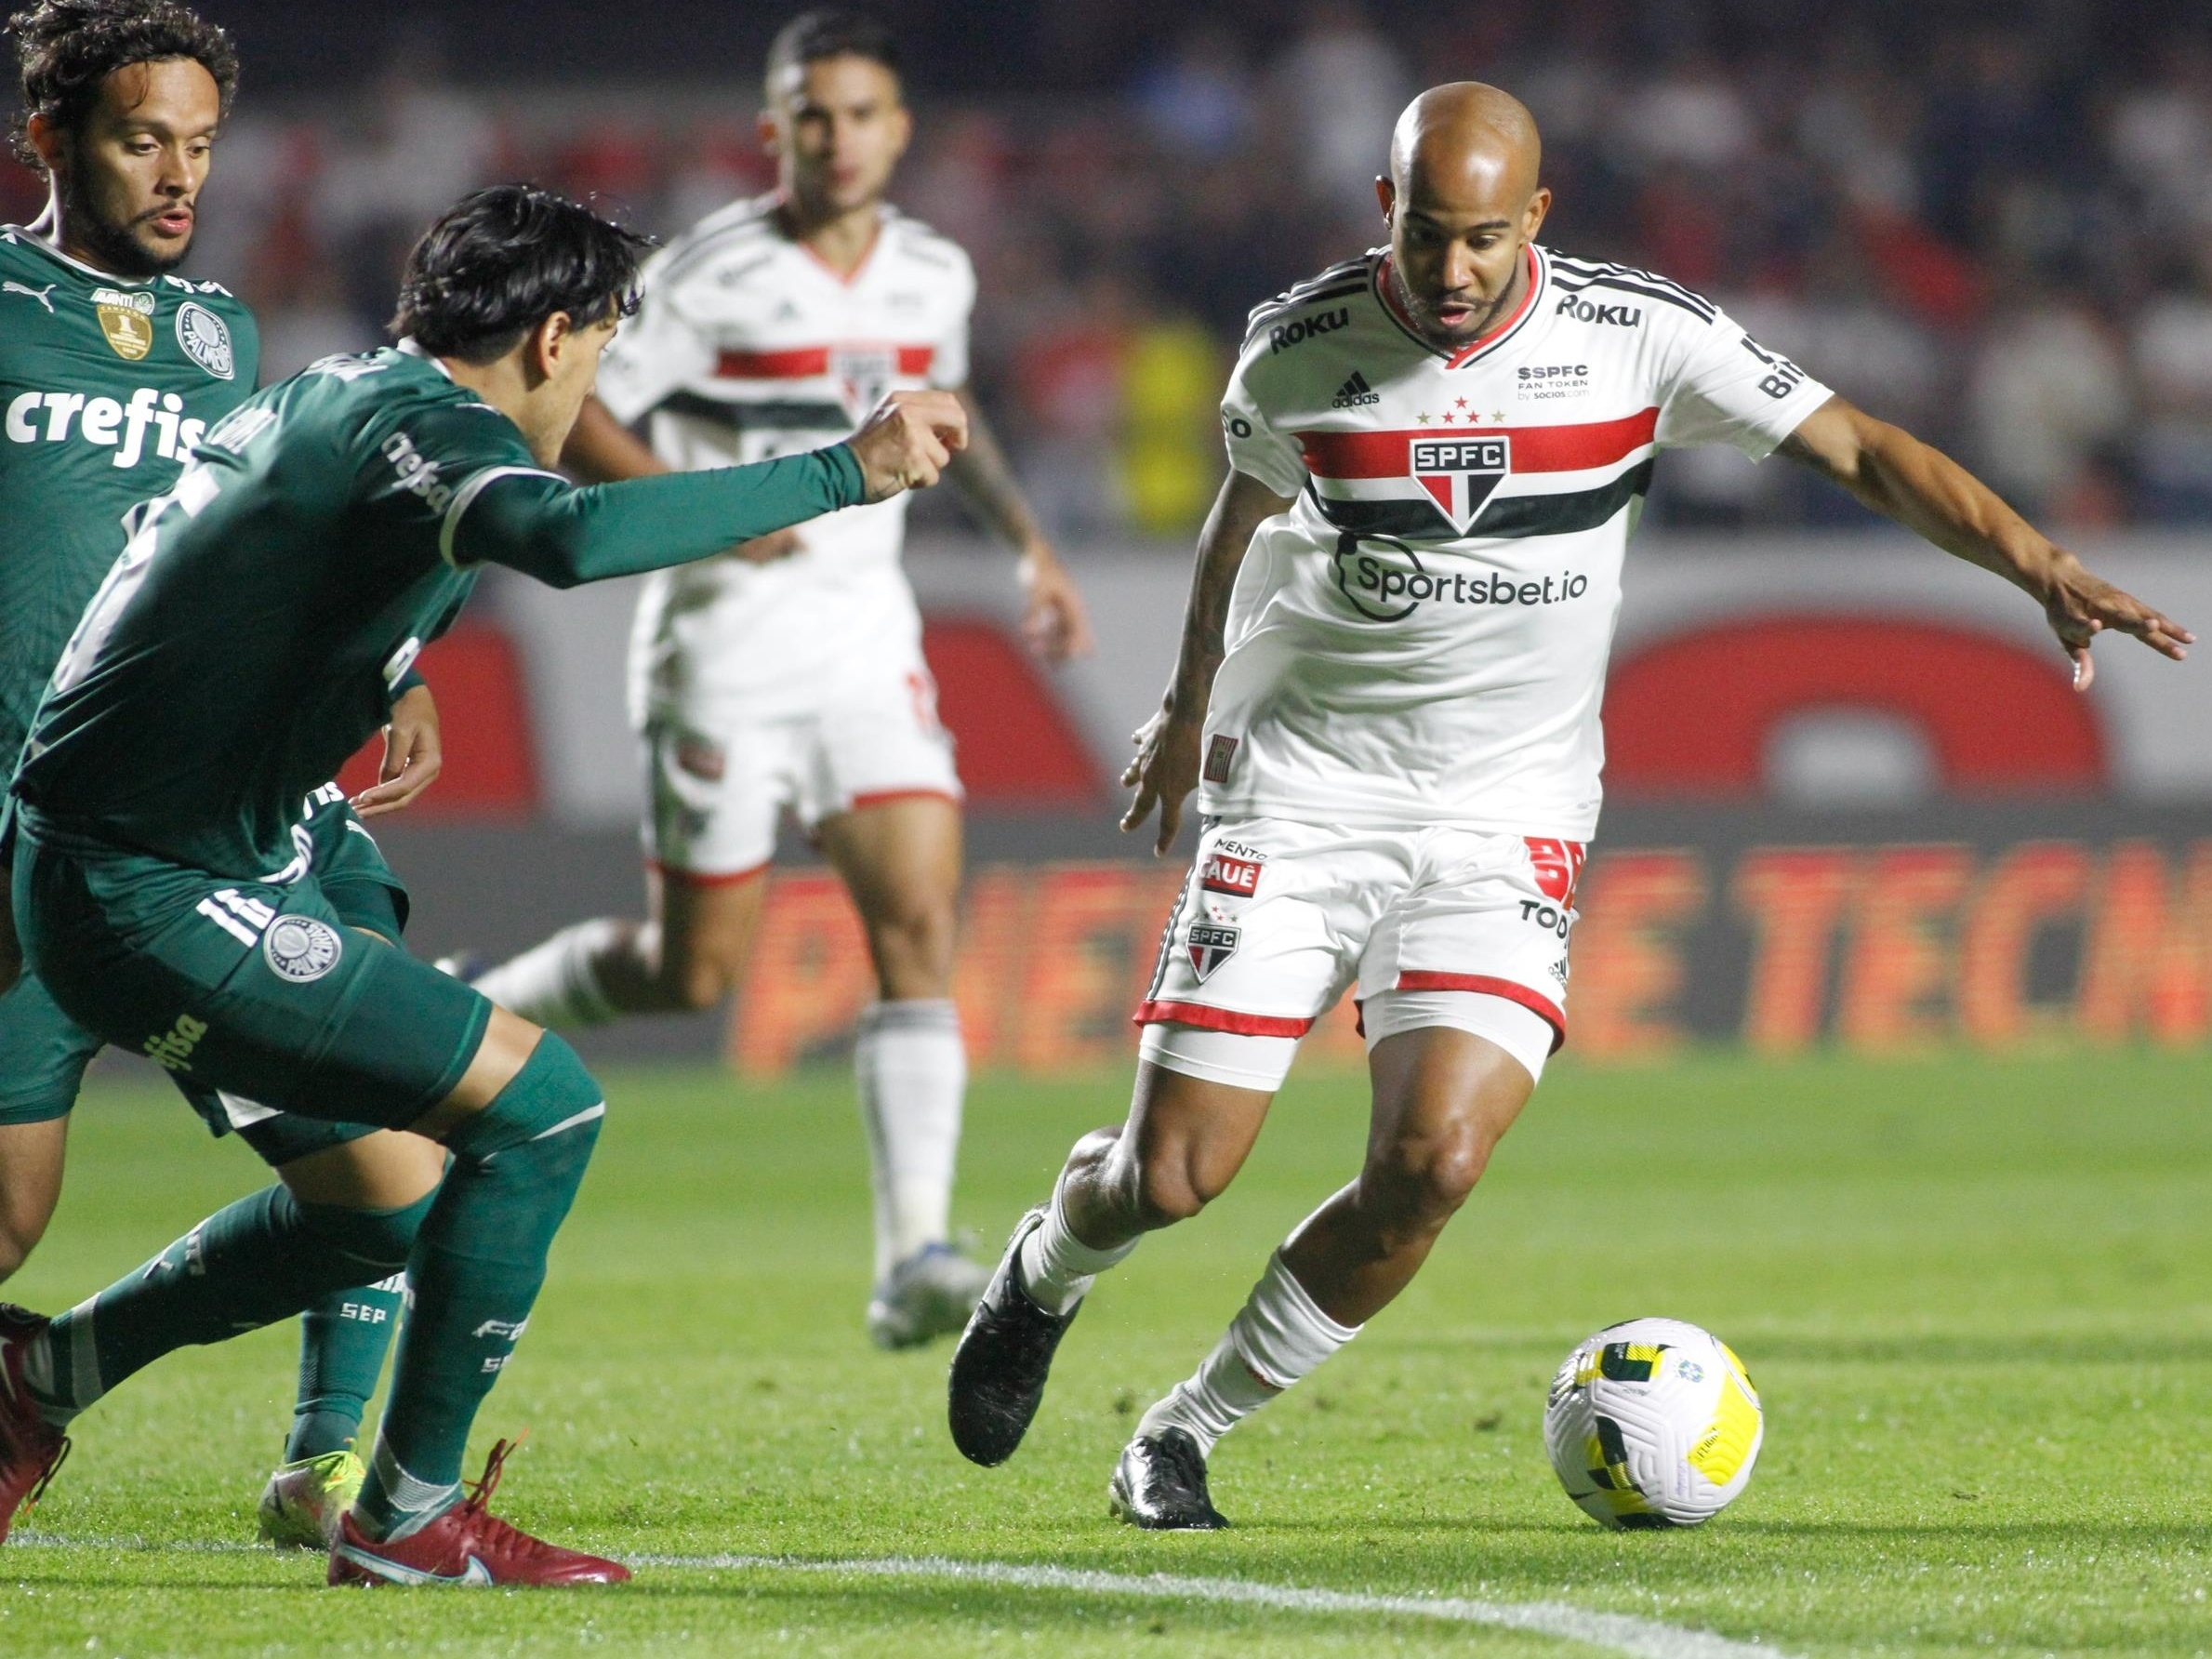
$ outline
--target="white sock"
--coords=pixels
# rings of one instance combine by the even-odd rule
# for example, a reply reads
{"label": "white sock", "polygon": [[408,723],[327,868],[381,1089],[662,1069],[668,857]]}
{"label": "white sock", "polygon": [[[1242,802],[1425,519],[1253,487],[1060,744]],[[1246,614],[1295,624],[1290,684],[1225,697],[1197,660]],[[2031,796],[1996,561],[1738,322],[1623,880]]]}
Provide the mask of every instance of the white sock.
{"label": "white sock", "polygon": [[860,1109],[870,1149],[875,1206],[875,1280],[884,1281],[893,1267],[928,1245],[946,1241],[966,1079],[966,1059],[955,1004],[949,1000],[904,1000],[874,1004],[862,1014],[854,1056]]}
{"label": "white sock", "polygon": [[43,1420],[55,1428],[66,1428],[72,1420],[104,1395],[94,1347],[95,1296],[70,1309],[72,1339],[68,1354],[56,1354],[50,1333],[44,1330],[25,1343],[22,1370],[25,1386]]}
{"label": "white sock", "polygon": [[1088,1294],[1096,1275],[1120,1263],[1137,1247],[1138,1238],[1106,1250],[1093,1248],[1077,1238],[1068,1226],[1063,1204],[1064,1175],[1055,1188],[1041,1226],[1028,1236],[1018,1254],[1015,1271],[1024,1291],[1039,1307],[1057,1315],[1065,1315]]}
{"label": "white sock", "polygon": [[601,988],[592,962],[616,940],[622,923],[604,918],[574,924],[480,976],[473,987],[496,1003],[534,1023],[554,1029],[600,1025],[615,1019],[616,1012]]}
{"label": "white sock", "polygon": [[1315,1369],[1358,1334],[1359,1327],[1342,1326],[1321,1311],[1292,1276],[1278,1250],[1227,1331],[1196,1373],[1143,1414],[1137,1434],[1154,1438],[1172,1427],[1186,1430],[1206,1456],[1230,1428]]}

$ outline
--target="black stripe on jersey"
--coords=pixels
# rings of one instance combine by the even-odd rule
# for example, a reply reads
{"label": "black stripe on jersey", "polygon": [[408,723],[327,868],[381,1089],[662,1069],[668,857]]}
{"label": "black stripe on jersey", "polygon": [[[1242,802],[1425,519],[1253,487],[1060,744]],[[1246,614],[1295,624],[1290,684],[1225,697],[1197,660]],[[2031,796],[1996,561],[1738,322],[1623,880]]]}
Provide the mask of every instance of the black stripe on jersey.
{"label": "black stripe on jersey", "polygon": [[776,431],[849,433],[854,423],[841,404],[825,401],[776,400],[720,401],[691,392],[681,392],[670,394],[656,406],[653,413],[668,413],[711,423],[734,433]]}
{"label": "black stripe on jersey", "polygon": [[764,213],[761,216],[744,219],[707,233],[692,243],[680,242],[670,246],[669,262],[656,272],[656,281],[669,284],[709,254],[725,251],[748,236],[781,235]]}
{"label": "black stripe on jersey", "polygon": [[1555,273],[1554,286],[1563,293],[1579,293],[1593,287],[1631,293],[1649,299],[1672,305],[1684,310],[1702,322],[1711,323],[1716,314],[1709,309],[1693,304],[1677,294],[1620,278],[1597,277],[1573,282]]}
{"label": "black stripe on jersey", "polygon": [[1252,308],[1249,316],[1257,316],[1259,312],[1302,302],[1320,287],[1337,285],[1357,275],[1363,276],[1368,256],[1364,256],[1342,261],[1307,279],[1292,285],[1285,290]]}
{"label": "black stripe on jersey", "polygon": [[1248,319],[1245,339],[1247,344],[1265,328],[1292,312],[1305,308],[1360,294],[1367,290],[1366,279],[1361,279],[1304,296],[1291,302],[1256,309]]}
{"label": "black stripe on jersey", "polygon": [[1566,277],[1586,279],[1622,279],[1668,292],[1688,307],[1702,313],[1709,320],[1717,313],[1717,308],[1703,297],[1670,279],[1650,272],[1608,262],[1580,260],[1554,253],[1552,259],[1559,273]]}
{"label": "black stripe on jersey", "polygon": [[[1648,493],[1653,466],[1648,458],[1603,485],[1582,491],[1491,498],[1464,538],[1503,539],[1576,533],[1601,527],[1632,500]],[[1426,498],[1383,500],[1332,498],[1319,494],[1309,483],[1307,487],[1324,517],[1335,527],[1359,535],[1394,537],[1411,540],[1456,540],[1464,538]]]}

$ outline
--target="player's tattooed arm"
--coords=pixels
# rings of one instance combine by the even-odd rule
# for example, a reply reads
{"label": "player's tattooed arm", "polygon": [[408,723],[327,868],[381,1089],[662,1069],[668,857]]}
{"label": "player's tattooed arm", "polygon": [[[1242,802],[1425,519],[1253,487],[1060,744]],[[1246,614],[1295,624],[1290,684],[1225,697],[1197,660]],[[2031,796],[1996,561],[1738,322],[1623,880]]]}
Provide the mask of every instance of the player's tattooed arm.
{"label": "player's tattooed arm", "polygon": [[2158,610],[2087,571],[2074,555],[2040,534],[1984,484],[1945,455],[1897,427],[1881,421],[1834,396],[1782,442],[1780,452],[1820,471],[1867,506],[1955,556],[2002,576],[2038,600],[2061,647],[2073,661],[2075,689],[2086,689],[2094,677],[2089,646],[2096,634],[2110,629],[2130,634],[2171,659],[2181,660],[2194,635]]}
{"label": "player's tattooed arm", "polygon": [[978,517],[1019,555],[1018,575],[1025,592],[1024,632],[1033,649],[1048,661],[1058,662],[1087,655],[1094,648],[1088,616],[1079,591],[1033,513],[1015,476],[973,392],[963,386],[956,394],[968,416],[969,447],[954,456],[946,474]]}
{"label": "player's tattooed arm", "polygon": [[1252,536],[1262,523],[1289,510],[1293,502],[1249,475],[1231,471],[1200,533],[1198,557],[1176,668],[1159,712],[1132,736],[1137,753],[1120,780],[1136,793],[1119,823],[1124,833],[1136,830],[1157,807],[1160,816],[1154,854],[1163,856],[1171,849],[1180,826],[1184,802],[1199,783],[1202,733],[1213,680],[1225,653],[1225,620],[1238,573]]}

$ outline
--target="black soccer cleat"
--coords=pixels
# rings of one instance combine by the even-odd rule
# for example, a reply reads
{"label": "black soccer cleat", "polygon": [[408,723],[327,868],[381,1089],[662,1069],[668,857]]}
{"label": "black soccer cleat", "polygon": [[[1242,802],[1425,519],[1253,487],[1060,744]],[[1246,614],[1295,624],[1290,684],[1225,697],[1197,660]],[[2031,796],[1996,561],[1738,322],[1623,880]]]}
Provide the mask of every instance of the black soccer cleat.
{"label": "black soccer cleat", "polygon": [[948,1378],[948,1422],[956,1447],[971,1461],[987,1467],[1002,1464],[1017,1450],[1040,1403],[1053,1354],[1081,1306],[1057,1316],[1038,1306],[1020,1285],[1017,1262],[1023,1241],[1044,1222],[1042,1207],[1027,1212],[1017,1224],[1003,1257],[967,1323],[952,1359]]}
{"label": "black soccer cleat", "polygon": [[1125,1447],[1109,1484],[1110,1512],[1119,1519],[1145,1530],[1222,1530],[1231,1523],[1212,1506],[1209,1493],[1205,1457],[1186,1430],[1172,1427],[1157,1437],[1137,1436]]}

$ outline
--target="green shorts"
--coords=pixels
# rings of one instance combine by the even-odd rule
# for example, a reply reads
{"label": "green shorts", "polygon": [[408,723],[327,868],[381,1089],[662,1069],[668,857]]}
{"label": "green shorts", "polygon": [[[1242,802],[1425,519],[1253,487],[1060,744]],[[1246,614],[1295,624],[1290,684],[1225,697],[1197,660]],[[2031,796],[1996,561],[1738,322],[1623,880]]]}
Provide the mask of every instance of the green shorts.
{"label": "green shorts", "polygon": [[343,807],[310,819],[317,855],[311,874],[287,885],[228,883],[159,860],[95,847],[42,845],[27,833],[18,843],[16,894],[30,971],[0,1003],[0,1053],[26,1063],[1,1075],[45,1074],[40,1093],[11,1088],[0,1122],[33,1121],[67,1111],[85,1065],[104,1041],[131,1048],[164,1065],[215,1135],[234,1131],[273,1165],[412,1120],[448,1092],[474,1051],[490,1006],[478,995],[383,942],[404,925],[406,896],[367,835]]}

